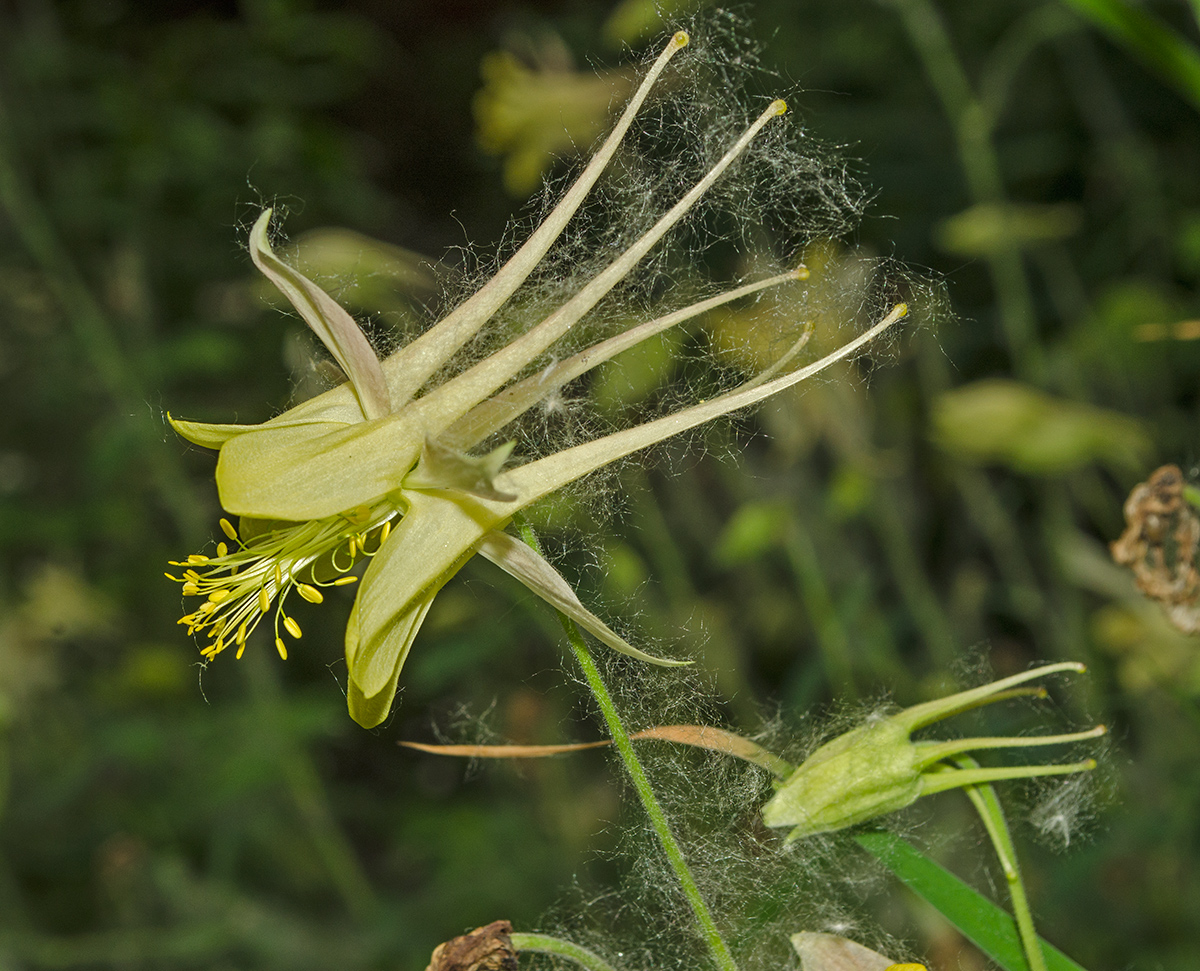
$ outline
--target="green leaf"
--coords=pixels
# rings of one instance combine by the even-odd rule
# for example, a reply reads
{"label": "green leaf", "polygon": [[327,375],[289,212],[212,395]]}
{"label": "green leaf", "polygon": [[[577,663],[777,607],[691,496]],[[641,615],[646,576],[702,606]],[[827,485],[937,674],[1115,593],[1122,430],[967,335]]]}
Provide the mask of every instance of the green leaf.
{"label": "green leaf", "polygon": [[1200,110],[1200,52],[1183,37],[1151,16],[1121,0],[1063,0],[1075,11],[1090,21],[1168,82],[1196,108]]}
{"label": "green leaf", "polygon": [[1026,384],[991,377],[944,392],[936,399],[932,411],[932,433],[937,445],[960,458],[981,463],[1000,462],[1022,473],[1033,475],[1060,475],[1097,461],[1116,469],[1134,468],[1145,461],[1152,449],[1151,438],[1144,424],[1116,411],[1049,395]]}
{"label": "green leaf", "polygon": [[[1013,917],[906,842],[889,833],[870,832],[856,835],[856,842],[875,857],[907,886],[927,901],[992,960],[1008,971],[1029,971]],[[1048,971],[1085,971],[1083,967],[1040,938]]]}

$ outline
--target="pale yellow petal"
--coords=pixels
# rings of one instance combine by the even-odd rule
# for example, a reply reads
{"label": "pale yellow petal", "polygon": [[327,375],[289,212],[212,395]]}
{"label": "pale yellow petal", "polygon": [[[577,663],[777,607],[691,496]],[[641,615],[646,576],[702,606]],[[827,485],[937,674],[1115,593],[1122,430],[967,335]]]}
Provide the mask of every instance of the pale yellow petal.
{"label": "pale yellow petal", "polygon": [[816,362],[762,384],[749,383],[728,393],[649,422],[616,432],[513,469],[506,478],[511,487],[521,495],[521,505],[530,503],[611,462],[736,410],[753,405],[812,376],[837,361],[849,357],[904,316],[908,308],[900,303],[887,317],[852,341]]}
{"label": "pale yellow petal", "polygon": [[357,323],[332,297],[305,276],[276,257],[271,249],[267,234],[272,209],[265,209],[251,231],[250,252],[255,265],[285,296],[333,356],[348,378],[361,406],[363,416],[369,419],[380,418],[392,411],[387,386],[379,360]]}
{"label": "pale yellow petal", "polygon": [[478,553],[504,570],[548,603],[613,650],[649,663],[665,666],[688,665],[691,661],[660,658],[637,649],[614,632],[595,615],[586,609],[568,583],[549,563],[527,544],[503,532],[491,530],[478,545]]}
{"label": "pale yellow petal", "polygon": [[354,623],[347,633],[346,656],[350,676],[366,697],[373,697],[384,690],[394,673],[389,631],[418,604],[431,599],[474,553],[478,542],[491,530],[503,522],[512,514],[497,508],[504,505],[457,495],[454,500],[429,493],[405,493],[409,509],[372,561],[363,580],[354,607]]}
{"label": "pale yellow petal", "polygon": [[892,960],[854,941],[828,933],[802,932],[792,936],[791,941],[800,958],[802,971],[886,971],[894,965]]}
{"label": "pale yellow petal", "polygon": [[167,420],[176,433],[193,444],[207,448],[218,449],[230,439],[260,426],[236,424],[205,423],[176,419],[168,413]]}
{"label": "pale yellow petal", "polygon": [[424,429],[414,429],[410,415],[396,414],[375,421],[346,424],[332,422],[264,426],[229,440],[221,450],[216,476],[222,506],[233,514],[300,521],[325,518],[362,505],[369,505],[399,489],[405,475],[415,466],[425,439]]}
{"label": "pale yellow petal", "polygon": [[617,355],[666,330],[715,308],[785,282],[806,279],[807,271],[802,267],[790,272],[744,285],[639,325],[598,343],[513,385],[481,403],[456,422],[442,438],[460,448],[469,448],[510,422],[564,385]]}
{"label": "pale yellow petal", "polygon": [[505,443],[483,456],[467,455],[434,439],[427,439],[418,466],[404,479],[404,488],[409,489],[432,490],[447,490],[501,502],[514,502],[517,495],[498,490],[495,485],[495,479],[515,446],[515,440]]}
{"label": "pale yellow petal", "polygon": [[[378,676],[366,679],[375,690],[368,694],[355,677],[355,669],[351,668],[347,684],[347,700],[349,712],[354,721],[364,728],[374,728],[387,717],[396,694],[399,676],[412,645],[436,594],[434,589],[426,596],[418,599],[386,629],[378,634],[368,650],[357,645],[353,653],[361,661],[369,651],[371,668],[385,674],[381,686]],[[347,628],[347,656],[351,653],[350,643],[352,639],[357,643],[357,616],[353,614]]]}
{"label": "pale yellow petal", "polygon": [[533,328],[460,375],[446,382],[423,397],[421,403],[437,428],[444,427],[465,413],[464,403],[471,407],[488,397],[566,333],[628,274],[683,216],[687,214],[771,120],[784,114],[788,108],[783,100],[776,100],[769,105],[703,178],[686,193],[644,234],[565,303]]}

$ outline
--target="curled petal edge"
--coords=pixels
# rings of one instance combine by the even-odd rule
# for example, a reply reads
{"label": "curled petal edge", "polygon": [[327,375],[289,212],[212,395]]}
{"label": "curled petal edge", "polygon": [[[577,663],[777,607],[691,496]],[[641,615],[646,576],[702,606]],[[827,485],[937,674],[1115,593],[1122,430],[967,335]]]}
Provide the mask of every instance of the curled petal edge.
{"label": "curled petal edge", "polygon": [[540,597],[610,648],[618,652],[655,665],[672,667],[690,665],[692,661],[668,659],[649,654],[634,647],[614,632],[595,615],[586,609],[568,583],[549,563],[527,544],[501,531],[493,530],[486,534],[477,547],[478,553],[511,575]]}

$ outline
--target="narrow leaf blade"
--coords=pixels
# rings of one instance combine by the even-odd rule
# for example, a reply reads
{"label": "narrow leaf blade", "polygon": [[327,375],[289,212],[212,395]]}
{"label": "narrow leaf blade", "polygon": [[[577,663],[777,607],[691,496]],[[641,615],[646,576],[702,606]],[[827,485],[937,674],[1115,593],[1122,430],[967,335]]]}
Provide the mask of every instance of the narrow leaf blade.
{"label": "narrow leaf blade", "polygon": [[[876,858],[907,886],[927,901],[990,958],[1007,971],[1028,971],[1014,919],[1010,915],[906,842],[889,833],[871,832],[856,835],[856,842]],[[1053,946],[1042,940],[1042,948],[1048,971],[1086,971],[1082,967]]]}

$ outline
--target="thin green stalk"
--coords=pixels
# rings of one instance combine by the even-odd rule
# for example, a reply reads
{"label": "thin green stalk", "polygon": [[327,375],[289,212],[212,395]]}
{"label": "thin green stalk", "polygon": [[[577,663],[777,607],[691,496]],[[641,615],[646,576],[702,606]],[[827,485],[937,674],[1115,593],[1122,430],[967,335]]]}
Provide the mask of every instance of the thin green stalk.
{"label": "thin green stalk", "polygon": [[[894,0],[904,26],[952,126],[970,194],[975,204],[1003,203],[1005,195],[999,159],[992,141],[996,107],[986,108],[973,89],[962,64],[956,54],[938,10],[929,0]],[[1001,321],[1016,371],[1023,376],[1039,380],[1043,370],[1042,353],[1034,331],[1035,314],[1032,294],[1019,249],[1015,244],[1009,244],[986,257],[1000,312]]]}
{"label": "thin green stalk", "polygon": [[816,548],[811,535],[800,518],[796,516],[790,525],[785,543],[785,549],[800,590],[802,600],[821,653],[829,683],[836,696],[855,700],[860,695],[854,678],[849,637],[839,615],[819,560]]}
{"label": "thin green stalk", "polygon": [[[706,607],[689,574],[685,559],[655,497],[649,478],[640,467],[633,466],[626,471],[635,484],[637,498],[634,509],[639,532],[645,538],[644,547],[654,566],[656,582],[660,580],[669,606],[668,623],[672,618],[697,616]],[[751,701],[752,695],[744,668],[742,655],[727,628],[710,617],[702,662],[713,678],[716,686],[738,719],[748,724],[756,723],[758,714]]]}
{"label": "thin green stalk", "polygon": [[11,127],[4,102],[0,99],[0,213],[7,218],[29,256],[42,273],[47,286],[69,324],[71,332],[110,398],[121,413],[131,417],[149,471],[165,508],[170,512],[181,535],[191,543],[204,534],[203,507],[192,494],[192,487],[170,451],[162,447],[161,432],[146,404],[147,396],[112,323],[61,240],[48,214],[20,173],[11,137]]}
{"label": "thin green stalk", "polygon": [[[738,971],[733,955],[723,939],[692,875],[681,848],[671,832],[666,816],[655,795],[613,701],[587,646],[574,623],[560,612],[559,620],[600,710],[613,741],[658,839],[695,917],[703,937],[720,971]],[[534,531],[519,516],[513,519],[523,540],[540,554],[541,548]]]}
{"label": "thin green stalk", "polygon": [[950,667],[958,653],[958,644],[944,609],[914,546],[912,538],[893,498],[876,489],[873,493],[870,511],[871,518],[900,593],[924,640],[939,667]]}
{"label": "thin green stalk", "polygon": [[284,721],[277,710],[282,702],[277,676],[261,652],[253,652],[250,681],[251,691],[256,703],[264,709],[262,725],[280,726],[276,739],[281,767],[289,792],[317,855],[348,912],[363,923],[378,909],[378,899],[349,840],[337,820],[320,777],[308,753],[298,741],[282,728]]}
{"label": "thin green stalk", "polygon": [[[1048,971],[1037,934],[1008,825],[992,785],[964,786],[964,791],[971,800],[980,816],[996,851],[1008,885],[1016,922],[1030,971]],[[963,769],[979,768],[979,763],[968,755],[952,760]]]}
{"label": "thin green stalk", "polygon": [[615,971],[615,969],[592,951],[570,942],[543,934],[514,932],[510,936],[512,946],[517,952],[526,951],[548,954],[569,959],[591,971]]}

